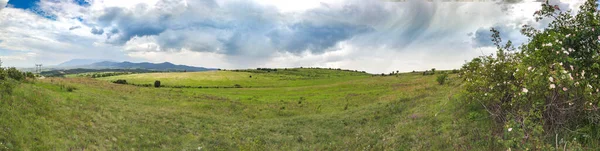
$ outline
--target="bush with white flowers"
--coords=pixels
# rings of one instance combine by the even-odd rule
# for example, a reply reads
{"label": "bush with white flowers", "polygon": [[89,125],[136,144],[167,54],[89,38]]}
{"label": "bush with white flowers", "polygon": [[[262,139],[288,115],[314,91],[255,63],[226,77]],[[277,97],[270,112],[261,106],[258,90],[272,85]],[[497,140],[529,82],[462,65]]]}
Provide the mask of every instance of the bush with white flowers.
{"label": "bush with white flowers", "polygon": [[600,38],[600,15],[597,10],[598,4],[593,0],[588,0],[580,8],[579,12],[575,16],[569,11],[561,11],[558,6],[546,2],[542,4],[542,9],[534,14],[538,21],[544,18],[551,18],[555,19],[545,29],[540,30],[524,25],[521,33],[529,37],[529,41],[521,46],[516,50],[509,40],[505,45],[501,45],[500,33],[493,29],[492,40],[498,49],[497,54],[476,58],[463,66],[461,76],[465,81],[465,89],[463,96],[466,101],[480,103],[490,114],[496,124],[495,136],[499,138],[501,144],[514,149],[549,149],[572,142],[569,146],[586,145],[600,145],[600,116],[598,108],[600,97]]}

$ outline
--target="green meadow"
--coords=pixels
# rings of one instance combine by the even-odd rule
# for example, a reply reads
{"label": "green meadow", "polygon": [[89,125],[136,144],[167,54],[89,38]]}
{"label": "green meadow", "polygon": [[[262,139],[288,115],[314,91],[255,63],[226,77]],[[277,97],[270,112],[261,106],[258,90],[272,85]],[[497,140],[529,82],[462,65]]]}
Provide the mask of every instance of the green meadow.
{"label": "green meadow", "polygon": [[[47,78],[21,83],[9,94],[2,94],[0,105],[0,150],[487,150],[494,149],[485,131],[490,121],[476,104],[459,103],[457,96],[461,82],[452,73],[447,84],[439,85],[434,76],[424,76],[420,73],[405,73],[389,76],[374,76],[360,72],[320,69],[282,69],[274,72],[238,71],[224,71],[134,74],[97,78]],[[111,83],[119,78],[137,84],[150,84],[157,80],[166,86],[230,86],[238,84],[243,88],[197,88],[143,87]]]}

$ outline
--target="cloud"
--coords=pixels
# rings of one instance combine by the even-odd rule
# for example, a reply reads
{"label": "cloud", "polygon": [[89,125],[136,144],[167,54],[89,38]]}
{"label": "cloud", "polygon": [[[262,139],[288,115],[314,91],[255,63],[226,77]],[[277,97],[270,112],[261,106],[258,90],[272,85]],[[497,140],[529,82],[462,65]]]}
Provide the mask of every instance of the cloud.
{"label": "cloud", "polygon": [[[228,0],[107,0],[98,1],[80,0],[43,0],[36,4],[36,11],[5,7],[0,13],[0,49],[12,52],[11,56],[35,53],[32,57],[11,61],[6,64],[29,66],[32,62],[57,63],[76,58],[88,58],[92,56],[102,59],[160,62],[168,61],[179,64],[226,68],[284,67],[313,66],[357,69],[375,73],[388,72],[392,70],[410,71],[434,68],[443,69],[459,68],[463,61],[494,50],[490,46],[488,27],[500,28],[504,39],[519,39],[518,26],[532,21],[531,14],[539,8],[539,3],[514,1],[505,11],[494,2],[484,3],[441,3],[412,0],[405,2],[348,0],[314,0],[287,2],[270,0],[250,1]],[[544,22],[535,24],[542,26]]]}
{"label": "cloud", "polygon": [[95,35],[102,35],[104,32],[104,30],[100,28],[100,29],[94,27],[93,29],[92,27],[91,33]]}
{"label": "cloud", "polygon": [[0,11],[7,6],[8,2],[8,0],[0,0]]}
{"label": "cloud", "polygon": [[513,44],[513,45],[518,46],[526,42],[528,38],[520,33],[521,26],[515,25],[497,24],[491,27],[483,27],[478,29],[474,34],[472,38],[473,42],[473,47],[487,47],[494,46],[493,42],[492,41],[492,35],[491,28],[495,29],[500,33],[500,37],[502,41],[501,45],[505,44],[506,42],[510,40]]}
{"label": "cloud", "polygon": [[81,26],[72,26],[74,27],[70,27],[69,30],[73,30],[81,28]]}

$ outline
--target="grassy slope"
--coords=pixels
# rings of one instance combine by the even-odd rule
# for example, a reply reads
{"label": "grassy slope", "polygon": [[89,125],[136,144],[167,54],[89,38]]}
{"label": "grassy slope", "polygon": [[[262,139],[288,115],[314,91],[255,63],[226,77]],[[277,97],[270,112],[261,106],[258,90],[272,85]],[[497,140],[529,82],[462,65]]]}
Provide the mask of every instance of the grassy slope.
{"label": "grassy slope", "polygon": [[[0,148],[45,150],[52,149],[85,149],[118,150],[147,148],[177,150],[186,149],[237,149],[260,150],[264,149],[281,150],[285,149],[302,150],[344,149],[441,150],[472,149],[481,147],[486,145],[473,143],[473,135],[463,129],[474,129],[466,123],[452,96],[457,92],[457,83],[442,86],[435,84],[435,76],[423,76],[416,74],[404,74],[399,77],[373,77],[363,76],[348,78],[352,80],[335,80],[311,86],[292,86],[300,83],[288,82],[285,88],[198,89],[147,88],[114,84],[104,81],[80,78],[54,79],[45,79],[32,84],[21,84],[11,96],[2,96],[0,106]],[[73,92],[68,92],[60,86],[72,86],[78,88]]]}

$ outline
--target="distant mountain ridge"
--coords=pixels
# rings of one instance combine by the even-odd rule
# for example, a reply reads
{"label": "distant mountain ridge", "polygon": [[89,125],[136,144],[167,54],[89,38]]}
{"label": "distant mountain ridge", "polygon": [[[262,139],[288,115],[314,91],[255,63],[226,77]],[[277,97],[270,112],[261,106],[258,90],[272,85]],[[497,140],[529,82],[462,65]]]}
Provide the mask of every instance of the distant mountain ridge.
{"label": "distant mountain ridge", "polygon": [[218,70],[214,68],[197,67],[193,66],[181,65],[176,65],[170,62],[156,63],[143,62],[139,63],[127,62],[129,61],[121,62],[107,61],[91,62],[91,60],[79,59],[74,59],[60,64],[56,67],[75,69],[73,68],[92,69],[141,69],[159,71],[199,71]]}
{"label": "distant mountain ridge", "polygon": [[65,67],[82,66],[87,65],[99,62],[105,61],[109,61],[110,60],[106,60],[90,59],[74,59],[67,61],[60,64],[56,65],[56,67]]}

